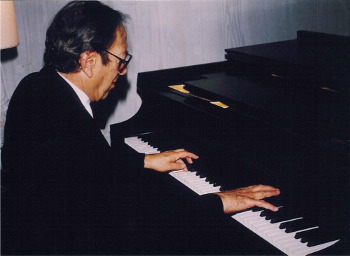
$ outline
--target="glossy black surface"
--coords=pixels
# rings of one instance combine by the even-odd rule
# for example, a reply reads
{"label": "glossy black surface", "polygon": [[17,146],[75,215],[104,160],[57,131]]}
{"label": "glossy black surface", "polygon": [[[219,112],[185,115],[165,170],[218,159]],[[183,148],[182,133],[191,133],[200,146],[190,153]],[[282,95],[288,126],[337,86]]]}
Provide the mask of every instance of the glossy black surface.
{"label": "glossy black surface", "polygon": [[[303,217],[303,221],[281,225],[289,233],[301,227],[320,226],[318,230],[296,233],[310,246],[335,239],[341,239],[338,243],[315,254],[327,255],[350,254],[350,222],[349,217],[350,195],[349,191],[350,179],[349,174],[350,114],[348,88],[343,87],[348,78],[346,72],[325,70],[331,79],[321,81],[319,73],[310,74],[305,70],[300,73],[301,67],[309,66],[314,62],[319,63],[321,56],[317,45],[320,35],[311,33],[306,36],[303,31],[299,36],[304,40],[300,43],[293,41],[231,49],[228,61],[142,73],[138,76],[138,90],[143,100],[143,105],[139,113],[131,120],[111,127],[112,145],[114,140],[119,140],[127,136],[148,132],[144,139],[163,150],[173,149],[181,147],[198,154],[200,158],[190,168],[212,183],[221,185],[223,190],[255,184],[268,184],[280,188],[281,194],[278,198],[266,199],[283,208],[276,213],[266,211],[262,214],[273,222],[278,222],[290,217]],[[251,254],[280,254],[278,250],[229,218],[224,218],[227,223],[221,234],[216,236],[208,253]],[[221,101],[231,107],[224,109],[198,98],[172,90],[168,85],[182,84],[195,95],[214,101]],[[287,43],[290,47],[302,45],[303,56],[308,56],[307,63],[303,66],[299,66],[301,59],[294,55],[285,59],[286,50],[277,51],[284,48]],[[349,39],[327,36],[328,44],[330,51],[338,50],[334,44],[340,40],[340,46]],[[175,194],[196,198],[188,189],[179,184],[171,191]],[[213,225],[207,222],[200,231],[211,233]],[[283,76],[270,76],[275,67],[283,71]],[[337,55],[327,53],[323,59],[335,61]],[[320,70],[327,62],[323,62],[308,71]],[[289,48],[289,53],[300,52],[300,48]],[[199,253],[188,248],[182,252],[192,254]],[[343,57],[339,65],[348,64]],[[162,186],[165,192],[172,185]],[[169,177],[169,184],[177,182]],[[324,81],[331,90],[325,89]],[[299,77],[294,77],[297,70]],[[170,214],[169,219],[176,218]],[[346,47],[343,52],[349,53]],[[329,38],[334,38],[333,44]],[[344,78],[338,75],[344,73]],[[274,61],[267,61],[268,57]],[[196,237],[195,232],[190,235]]]}

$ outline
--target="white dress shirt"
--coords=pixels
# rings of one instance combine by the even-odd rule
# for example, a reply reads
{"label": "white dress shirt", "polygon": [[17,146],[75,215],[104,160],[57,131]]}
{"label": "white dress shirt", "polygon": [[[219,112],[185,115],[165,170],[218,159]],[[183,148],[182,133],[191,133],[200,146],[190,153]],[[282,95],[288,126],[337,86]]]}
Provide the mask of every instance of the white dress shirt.
{"label": "white dress shirt", "polygon": [[79,98],[81,102],[90,115],[93,117],[93,113],[90,104],[90,100],[88,96],[79,88],[70,81],[63,76],[60,72],[56,72],[73,88],[73,89]]}

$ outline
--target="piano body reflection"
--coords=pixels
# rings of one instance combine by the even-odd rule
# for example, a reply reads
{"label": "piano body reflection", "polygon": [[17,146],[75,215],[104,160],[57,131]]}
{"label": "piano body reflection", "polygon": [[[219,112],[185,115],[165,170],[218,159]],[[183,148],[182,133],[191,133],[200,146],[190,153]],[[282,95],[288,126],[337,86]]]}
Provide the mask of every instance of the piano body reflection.
{"label": "piano body reflection", "polygon": [[[225,216],[225,221],[230,222],[225,230],[228,242],[212,243],[210,253],[243,254],[282,254],[297,255],[318,254],[325,255],[350,254],[350,195],[349,191],[350,125],[350,37],[303,31],[298,31],[296,39],[278,42],[230,49],[226,49],[226,61],[164,70],[140,73],[138,77],[138,91],[143,100],[143,104],[138,114],[129,121],[111,126],[112,143],[125,138],[125,142],[139,152],[152,153],[181,147],[198,154],[201,160],[192,166],[189,173],[173,172],[162,177],[160,190],[195,198],[203,194],[255,184],[268,184],[280,188],[282,194],[276,198],[271,198],[271,202],[282,208],[276,213],[254,209],[230,216]],[[192,254],[199,252],[188,249],[180,252]],[[160,182],[155,177],[151,177],[149,182]],[[188,239],[192,239],[195,235],[191,234]]]}

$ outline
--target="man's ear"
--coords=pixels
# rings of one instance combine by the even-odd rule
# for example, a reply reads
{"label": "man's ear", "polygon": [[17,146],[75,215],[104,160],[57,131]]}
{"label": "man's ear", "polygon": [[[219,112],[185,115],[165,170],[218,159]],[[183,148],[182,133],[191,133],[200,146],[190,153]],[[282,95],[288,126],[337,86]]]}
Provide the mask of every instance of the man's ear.
{"label": "man's ear", "polygon": [[82,53],[81,53],[79,62],[80,62],[81,69],[90,79],[93,75],[93,71],[97,61],[97,52],[93,51],[87,51]]}

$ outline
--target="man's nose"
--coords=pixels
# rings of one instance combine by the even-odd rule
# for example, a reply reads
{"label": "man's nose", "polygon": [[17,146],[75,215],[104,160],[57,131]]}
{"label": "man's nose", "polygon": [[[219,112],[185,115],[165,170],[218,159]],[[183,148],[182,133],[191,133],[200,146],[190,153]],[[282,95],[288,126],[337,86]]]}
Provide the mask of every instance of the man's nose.
{"label": "man's nose", "polygon": [[123,71],[118,73],[121,75],[125,75],[127,72],[127,67],[126,67],[122,70]]}

